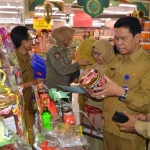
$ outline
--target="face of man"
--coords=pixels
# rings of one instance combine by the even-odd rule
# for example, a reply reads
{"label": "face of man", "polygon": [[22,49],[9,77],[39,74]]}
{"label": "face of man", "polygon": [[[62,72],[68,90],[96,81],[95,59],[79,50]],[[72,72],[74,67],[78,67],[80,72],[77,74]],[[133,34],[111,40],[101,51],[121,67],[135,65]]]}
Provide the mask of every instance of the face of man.
{"label": "face of man", "polygon": [[115,35],[114,37],[117,48],[120,53],[124,55],[129,55],[136,51],[139,48],[140,44],[139,45],[140,37],[140,33],[136,34],[133,38],[133,35],[130,33],[129,28],[121,27],[120,28],[116,28],[115,31]]}
{"label": "face of man", "polygon": [[29,34],[28,39],[29,40],[25,40],[24,46],[26,50],[26,51],[30,51],[31,50],[32,42],[33,44],[33,39]]}

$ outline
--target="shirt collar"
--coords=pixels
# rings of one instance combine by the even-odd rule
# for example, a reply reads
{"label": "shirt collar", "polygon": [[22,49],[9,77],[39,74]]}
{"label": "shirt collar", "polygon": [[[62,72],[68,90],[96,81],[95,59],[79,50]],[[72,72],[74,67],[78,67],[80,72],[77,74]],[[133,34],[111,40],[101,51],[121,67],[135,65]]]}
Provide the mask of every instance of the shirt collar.
{"label": "shirt collar", "polygon": [[136,63],[139,58],[143,52],[143,48],[142,47],[130,55],[130,58],[133,63]]}
{"label": "shirt collar", "polygon": [[57,41],[55,45],[58,45],[61,51],[62,50],[67,48],[65,47],[61,44],[58,42]]}
{"label": "shirt collar", "polygon": [[[137,63],[136,62],[143,52],[143,48],[142,47],[140,48],[136,51],[130,55],[128,59],[130,59],[133,63]],[[121,54],[118,56],[119,60],[122,60],[123,62],[123,55]]]}
{"label": "shirt collar", "polygon": [[25,62],[27,62],[30,58],[29,54],[27,53],[24,55],[22,54],[17,50],[15,51],[17,56],[23,60]]}

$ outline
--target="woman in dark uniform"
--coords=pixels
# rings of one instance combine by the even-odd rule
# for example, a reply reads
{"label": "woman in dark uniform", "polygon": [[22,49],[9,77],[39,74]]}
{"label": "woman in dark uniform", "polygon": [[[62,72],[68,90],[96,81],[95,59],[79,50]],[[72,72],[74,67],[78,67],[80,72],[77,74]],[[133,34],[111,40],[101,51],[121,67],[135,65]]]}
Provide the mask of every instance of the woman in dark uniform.
{"label": "woman in dark uniform", "polygon": [[83,59],[84,60],[82,60],[72,63],[71,56],[71,54],[69,48],[71,45],[73,36],[75,31],[69,27],[63,26],[53,30],[52,35],[52,36],[56,41],[53,47],[51,47],[47,53],[46,62],[46,67],[47,71],[46,78],[46,85],[49,89],[54,88],[58,89],[56,90],[61,90],[56,86],[58,85],[69,86],[70,84],[70,74],[71,74],[77,71],[80,65],[88,65],[88,61]]}

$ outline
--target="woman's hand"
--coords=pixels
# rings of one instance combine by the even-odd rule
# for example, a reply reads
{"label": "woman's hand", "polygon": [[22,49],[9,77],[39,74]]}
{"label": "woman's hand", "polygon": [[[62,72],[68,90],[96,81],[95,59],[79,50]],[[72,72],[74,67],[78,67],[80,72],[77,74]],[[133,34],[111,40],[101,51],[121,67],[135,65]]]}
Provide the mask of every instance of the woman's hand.
{"label": "woman's hand", "polygon": [[85,66],[89,64],[90,63],[86,60],[84,59],[80,60],[78,62],[81,67],[81,65]]}
{"label": "woman's hand", "polygon": [[78,78],[75,78],[73,82],[77,84],[79,83]]}

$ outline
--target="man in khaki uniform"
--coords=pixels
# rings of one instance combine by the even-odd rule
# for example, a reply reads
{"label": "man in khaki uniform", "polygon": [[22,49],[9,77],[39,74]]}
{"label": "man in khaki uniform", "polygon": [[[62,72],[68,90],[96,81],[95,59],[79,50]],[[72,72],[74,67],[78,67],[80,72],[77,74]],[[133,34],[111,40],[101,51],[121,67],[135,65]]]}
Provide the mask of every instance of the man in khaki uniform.
{"label": "man in khaki uniform", "polygon": [[30,56],[28,52],[29,51],[31,50],[32,40],[33,40],[29,34],[28,32],[28,28],[24,26],[18,26],[14,28],[13,28],[11,32],[11,38],[16,48],[16,55],[18,59],[21,71],[22,71],[22,75],[23,83],[21,86],[23,87],[23,94],[25,105],[25,110],[24,115],[25,113],[25,119],[26,127],[28,132],[29,140],[29,144],[31,144],[32,145],[34,141],[33,140],[33,130],[34,118],[32,102],[32,85],[36,85],[39,83],[43,83],[44,81],[44,79],[38,79],[34,80],[33,77],[33,73],[30,62]]}
{"label": "man in khaki uniform", "polygon": [[115,37],[114,35],[116,46],[120,53],[116,56],[111,63],[110,63],[105,75],[106,83],[103,87],[95,88],[95,90],[102,90],[97,93],[93,93],[93,97],[99,99],[104,98],[103,108],[104,126],[104,150],[125,150],[129,149],[134,150],[145,150],[145,139],[136,133],[133,134],[120,131],[118,125],[115,121],[112,121],[112,118],[116,110],[121,112],[125,111],[133,115],[139,112],[147,113],[150,112],[150,55],[146,52],[143,49],[140,45],[141,33],[141,26],[139,20],[136,18],[130,16],[118,19],[114,26],[115,30]]}

